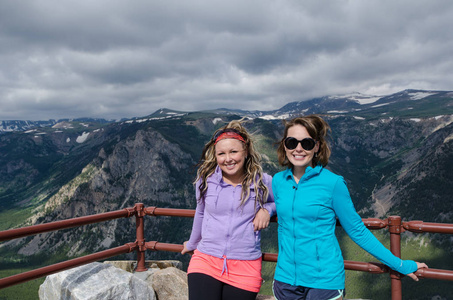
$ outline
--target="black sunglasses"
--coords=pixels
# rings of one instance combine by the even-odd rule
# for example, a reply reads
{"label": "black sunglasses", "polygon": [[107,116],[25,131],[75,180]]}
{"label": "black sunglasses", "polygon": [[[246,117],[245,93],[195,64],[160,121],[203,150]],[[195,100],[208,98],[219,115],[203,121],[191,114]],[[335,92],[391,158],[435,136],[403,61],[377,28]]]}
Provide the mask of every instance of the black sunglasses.
{"label": "black sunglasses", "polygon": [[296,138],[292,137],[288,137],[284,140],[284,144],[287,149],[292,150],[296,148],[297,148],[298,143],[300,143],[303,149],[307,151],[308,151],[312,150],[315,146],[316,145],[316,141],[314,139],[310,138],[305,138],[301,140],[297,140]]}

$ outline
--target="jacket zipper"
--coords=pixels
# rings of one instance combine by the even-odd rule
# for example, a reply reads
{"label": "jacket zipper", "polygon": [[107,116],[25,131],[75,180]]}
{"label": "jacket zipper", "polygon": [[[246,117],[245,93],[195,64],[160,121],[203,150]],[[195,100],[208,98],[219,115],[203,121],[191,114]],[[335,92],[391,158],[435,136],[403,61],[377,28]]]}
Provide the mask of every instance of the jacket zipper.
{"label": "jacket zipper", "polygon": [[[227,254],[228,250],[230,243],[232,227],[232,223],[230,221],[229,223],[227,235],[225,247],[224,252],[224,259],[226,256],[226,252]],[[235,200],[236,200],[236,187],[232,187],[233,189],[233,198],[231,202],[230,200],[231,205],[230,206],[230,215],[231,219],[233,217]]]}
{"label": "jacket zipper", "polygon": [[294,285],[296,285],[297,281],[297,270],[296,247],[296,235],[295,233],[296,225],[294,213],[295,201],[296,200],[297,186],[293,186],[294,192],[293,200],[292,205],[293,232],[293,250],[294,256],[293,254],[294,262],[294,269],[295,267],[294,275],[295,273],[294,281]]}

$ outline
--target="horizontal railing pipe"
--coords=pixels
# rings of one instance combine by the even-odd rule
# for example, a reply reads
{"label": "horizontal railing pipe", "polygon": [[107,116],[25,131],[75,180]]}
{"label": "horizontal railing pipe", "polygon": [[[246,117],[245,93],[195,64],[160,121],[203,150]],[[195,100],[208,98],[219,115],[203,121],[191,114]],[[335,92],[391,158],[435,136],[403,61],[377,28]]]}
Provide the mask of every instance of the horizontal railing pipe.
{"label": "horizontal railing pipe", "polygon": [[375,218],[368,218],[366,219],[362,219],[362,221],[368,229],[376,229],[374,230],[386,228],[388,225],[388,221]]}
{"label": "horizontal railing pipe", "polygon": [[145,242],[145,246],[147,250],[158,251],[181,252],[183,249],[183,245],[177,244],[163,243],[155,241]]}
{"label": "horizontal railing pipe", "polygon": [[277,262],[278,254],[272,253],[263,253],[262,255],[262,259],[265,261],[272,262]]}
{"label": "horizontal railing pipe", "polygon": [[448,224],[432,223],[420,221],[409,221],[407,222],[403,222],[403,228],[408,231],[419,233],[428,232],[432,233],[436,233],[453,234],[453,224]]}
{"label": "horizontal railing pipe", "polygon": [[[362,221],[367,228],[373,230],[377,230],[385,228],[389,225],[388,224],[387,220],[383,220],[375,218],[369,218],[365,219],[362,219]],[[336,222],[336,226],[341,228],[341,224],[339,220],[337,218]]]}
{"label": "horizontal railing pipe", "polygon": [[344,266],[346,270],[362,271],[365,272],[376,274],[388,273],[390,271],[389,270],[384,264],[371,262],[360,262],[354,261],[344,260]]}
{"label": "horizontal railing pipe", "polygon": [[419,277],[420,278],[425,278],[441,280],[453,281],[453,271],[440,269],[424,268],[422,268],[415,272],[415,275]]}
{"label": "horizontal railing pipe", "polygon": [[152,216],[169,216],[190,217],[194,217],[195,214],[195,210],[189,209],[178,209],[164,208],[150,207],[146,207],[145,210],[145,214]]}
{"label": "horizontal railing pipe", "polygon": [[19,274],[14,275],[4,278],[0,279],[0,289],[32,280],[52,274],[69,269],[86,264],[114,256],[131,252],[137,248],[136,243],[128,243],[124,245],[103,251],[66,261],[51,265]]}
{"label": "horizontal railing pipe", "polygon": [[[379,263],[369,262],[360,262],[354,261],[344,260],[344,265],[346,270],[361,271],[376,274],[389,273],[389,268],[383,264]],[[421,278],[425,278],[445,280],[453,281],[453,271],[444,270],[438,269],[427,269],[420,269],[414,274]],[[158,251],[181,252],[183,248],[183,245],[167,243],[163,243],[155,241],[145,242],[145,246],[147,250]],[[263,253],[262,256],[264,261],[277,262],[278,254],[270,253]]]}
{"label": "horizontal railing pipe", "polygon": [[[345,269],[352,270],[361,271],[378,274],[384,273],[388,272],[388,268],[383,265],[379,263],[370,263],[350,261],[344,260]],[[182,252],[183,245],[167,243],[163,243],[156,241],[152,241],[144,243],[147,250],[156,251]],[[277,262],[278,254],[270,253],[263,253],[262,257],[264,261]]]}
{"label": "horizontal railing pipe", "polygon": [[86,216],[64,220],[47,223],[2,231],[0,231],[0,241],[2,241],[14,239],[41,233],[86,225],[124,217],[129,217],[131,213],[129,209],[124,209],[111,212],[96,214],[97,215]]}
{"label": "horizontal railing pipe", "polygon": [[[180,209],[166,208],[150,207],[146,207],[144,210],[146,215],[155,216],[166,216],[189,217],[194,217],[196,211],[192,209]],[[382,229],[388,226],[388,221],[375,218],[370,218],[366,219],[361,219],[367,228],[372,229]],[[278,222],[278,216],[274,216],[269,220],[272,222]],[[341,226],[340,222],[337,220],[337,226]]]}

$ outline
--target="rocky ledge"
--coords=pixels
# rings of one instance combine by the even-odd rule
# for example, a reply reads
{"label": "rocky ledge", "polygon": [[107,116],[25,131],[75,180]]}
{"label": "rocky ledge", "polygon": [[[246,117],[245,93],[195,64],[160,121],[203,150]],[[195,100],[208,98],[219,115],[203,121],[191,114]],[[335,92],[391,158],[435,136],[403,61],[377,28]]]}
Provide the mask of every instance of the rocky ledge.
{"label": "rocky ledge", "polygon": [[[48,276],[43,284],[39,287],[39,299],[44,300],[104,300],[118,299],[169,300],[184,300],[188,299],[187,275],[182,269],[182,263],[178,261],[146,261],[145,264],[148,270],[143,272],[135,272],[136,265],[136,261],[107,261],[103,263],[96,262],[85,265],[64,271]],[[258,295],[257,300],[263,300],[274,299],[272,296]]]}

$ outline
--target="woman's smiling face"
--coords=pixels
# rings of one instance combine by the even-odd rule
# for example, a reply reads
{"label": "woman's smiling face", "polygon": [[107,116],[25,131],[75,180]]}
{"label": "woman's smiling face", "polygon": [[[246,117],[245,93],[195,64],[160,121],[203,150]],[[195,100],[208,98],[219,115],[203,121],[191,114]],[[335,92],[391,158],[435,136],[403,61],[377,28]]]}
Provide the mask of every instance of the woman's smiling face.
{"label": "woman's smiling face", "polygon": [[215,147],[215,152],[217,163],[222,171],[223,176],[226,181],[231,181],[227,183],[238,183],[242,182],[242,177],[245,171],[244,168],[245,162],[246,152],[244,148],[244,143],[236,139],[223,139],[218,142]]}
{"label": "woman's smiling face", "polygon": [[[301,143],[297,143],[297,147],[294,149],[289,149],[285,146],[286,157],[289,161],[294,167],[295,169],[300,170],[304,172],[307,166],[311,166],[314,154],[319,150],[319,143],[316,143],[315,147],[311,150],[306,150],[302,147]],[[287,132],[287,137],[292,137],[298,140],[302,140],[305,138],[312,138],[305,127],[297,124],[289,128]]]}

